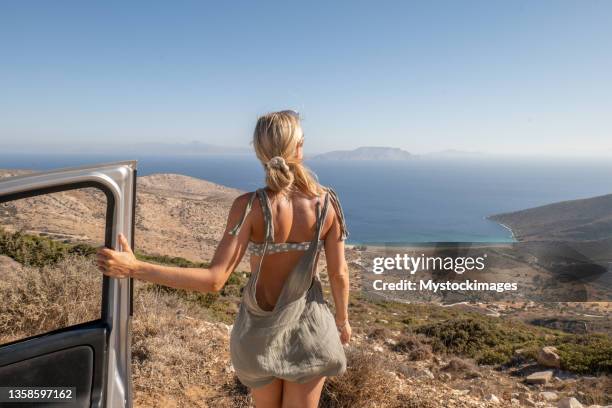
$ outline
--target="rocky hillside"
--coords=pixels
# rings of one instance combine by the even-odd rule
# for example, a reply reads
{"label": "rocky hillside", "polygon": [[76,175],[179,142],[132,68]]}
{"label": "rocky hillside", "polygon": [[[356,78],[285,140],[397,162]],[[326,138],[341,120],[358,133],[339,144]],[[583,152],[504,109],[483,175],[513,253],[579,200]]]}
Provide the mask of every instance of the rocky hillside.
{"label": "rocky hillside", "polygon": [[551,241],[575,241],[607,239],[612,237],[612,194],[592,198],[566,201],[514,212],[490,216],[491,220],[504,224],[511,229],[518,240],[525,241],[534,241],[538,240]]}
{"label": "rocky hillside", "polygon": [[[600,333],[574,334],[527,324],[505,315],[501,307],[493,315],[491,305],[481,311],[476,304],[447,307],[429,303],[417,304],[370,299],[361,289],[359,262],[364,249],[346,248],[351,278],[350,314],[356,337],[346,351],[349,363],[347,374],[326,381],[321,408],[392,408],[576,407],[612,403],[611,379],[612,343],[608,335]],[[103,198],[97,192],[86,190],[33,198],[0,206],[0,296],[0,343],[34,333],[45,332],[59,320],[71,325],[99,306],[98,295],[100,275],[93,262],[91,249],[74,244],[99,244],[104,208]],[[240,291],[248,277],[243,264],[218,295],[171,290],[142,282],[136,282],[132,346],[135,407],[252,407],[247,390],[237,382],[228,353],[229,332],[240,300]],[[191,177],[169,174],[140,177],[138,181],[136,245],[140,256],[151,261],[193,267],[200,261],[208,261],[223,229],[230,203],[241,192]],[[585,311],[609,321],[609,307]],[[505,305],[529,314],[535,306],[526,304]],[[328,300],[330,296],[324,267],[321,272]],[[181,256],[186,259],[171,259],[164,255]],[[25,310],[22,304],[35,305]],[[62,284],[49,285],[52,280]]]}
{"label": "rocky hillside", "polygon": [[234,199],[241,194],[241,191],[195,178],[176,174],[157,174],[138,178],[138,188],[136,218],[136,246],[139,250],[149,253],[179,256],[198,261],[207,261],[211,259],[216,245],[224,230],[228,212]]}
{"label": "rocky hillside", "polygon": [[[195,178],[176,174],[156,174],[137,178],[136,238],[135,247],[144,253],[184,257],[196,261],[211,260],[216,244],[223,232],[228,211],[233,201],[241,192],[237,190]],[[104,233],[105,197],[96,189],[90,188],[30,198],[0,205],[0,226],[13,230],[23,229],[28,232],[45,235],[72,242],[87,242],[97,246],[103,242]],[[23,174],[27,171],[0,170],[0,177]]]}

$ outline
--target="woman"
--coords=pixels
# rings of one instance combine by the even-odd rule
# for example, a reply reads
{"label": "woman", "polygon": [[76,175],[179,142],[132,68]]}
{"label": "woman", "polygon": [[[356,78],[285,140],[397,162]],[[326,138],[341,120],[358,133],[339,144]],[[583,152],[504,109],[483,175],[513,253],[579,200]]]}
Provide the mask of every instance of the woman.
{"label": "woman", "polygon": [[[114,277],[132,277],[172,287],[205,292],[219,291],[249,248],[251,273],[230,338],[231,360],[240,381],[250,388],[256,407],[317,407],[325,377],[342,374],[346,368],[346,360],[342,346],[350,341],[351,333],[347,311],[349,284],[343,244],[347,233],[341,206],[333,190],[321,186],[302,163],[304,138],[298,114],[292,110],[266,114],[257,120],[253,141],[256,154],[266,170],[266,187],[239,197],[234,201],[228,216],[227,226],[209,268],[182,268],[156,265],[136,260],[124,236],[119,237],[123,253],[104,248],[99,250],[97,261],[100,268],[106,275]],[[328,273],[336,312],[332,315],[324,300],[316,266],[319,253],[323,247],[325,252]]]}

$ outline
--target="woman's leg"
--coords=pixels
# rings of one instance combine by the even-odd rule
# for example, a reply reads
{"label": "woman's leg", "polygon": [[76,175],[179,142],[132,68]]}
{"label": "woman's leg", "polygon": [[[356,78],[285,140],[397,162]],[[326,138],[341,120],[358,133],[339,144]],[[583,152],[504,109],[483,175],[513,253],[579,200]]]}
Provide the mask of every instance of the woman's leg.
{"label": "woman's leg", "polygon": [[282,402],[282,408],[317,408],[325,379],[325,377],[318,377],[308,382],[303,384],[294,383],[294,382],[283,381]]}
{"label": "woman's leg", "polygon": [[253,398],[256,408],[281,408],[282,400],[283,385],[283,381],[279,379],[275,379],[271,383],[261,387],[251,389],[251,394]]}

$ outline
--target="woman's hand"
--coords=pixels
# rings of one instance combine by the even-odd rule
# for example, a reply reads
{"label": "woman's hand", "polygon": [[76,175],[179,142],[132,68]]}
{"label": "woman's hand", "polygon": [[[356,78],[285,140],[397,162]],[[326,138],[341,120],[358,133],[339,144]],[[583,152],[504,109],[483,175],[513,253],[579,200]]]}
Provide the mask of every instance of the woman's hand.
{"label": "woman's hand", "polygon": [[344,345],[349,343],[352,333],[352,329],[347,319],[345,322],[340,324],[336,323],[340,338],[342,344]]}
{"label": "woman's hand", "polygon": [[132,277],[137,267],[138,262],[127,240],[123,234],[119,234],[118,240],[123,251],[117,251],[104,247],[98,249],[96,262],[99,268],[105,275],[116,278]]}

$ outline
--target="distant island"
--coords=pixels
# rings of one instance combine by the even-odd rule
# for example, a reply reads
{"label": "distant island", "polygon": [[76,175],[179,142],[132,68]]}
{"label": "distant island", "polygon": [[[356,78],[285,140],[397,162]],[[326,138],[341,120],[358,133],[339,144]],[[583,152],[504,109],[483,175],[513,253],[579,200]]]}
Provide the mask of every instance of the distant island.
{"label": "distant island", "polygon": [[312,157],[311,160],[391,160],[396,161],[413,159],[415,156],[408,152],[400,148],[376,146],[365,146],[350,150],[338,150],[320,154]]}
{"label": "distant island", "polygon": [[580,241],[608,239],[612,238],[612,194],[590,198],[565,201],[513,212],[494,215],[487,218],[511,229],[516,239],[520,241]]}
{"label": "distant island", "polygon": [[453,149],[447,149],[445,150],[432,152],[424,154],[423,156],[429,158],[454,159],[477,158],[485,157],[485,153],[478,151],[468,151]]}
{"label": "distant island", "polygon": [[[133,143],[129,142],[117,143],[110,141],[84,144],[74,143],[67,144],[47,143],[26,143],[16,140],[3,144],[3,153],[36,154],[85,154],[94,152],[98,154],[115,154],[119,152],[128,155],[174,155],[178,156],[191,155],[211,156],[220,155],[248,155],[254,158],[254,152],[252,146],[232,146],[207,143],[196,140],[189,142],[147,142]],[[310,160],[323,160],[398,161],[420,159],[472,159],[486,157],[486,153],[475,151],[468,151],[452,149],[415,154],[401,148],[384,146],[363,146],[350,150],[336,150],[306,156]]]}

